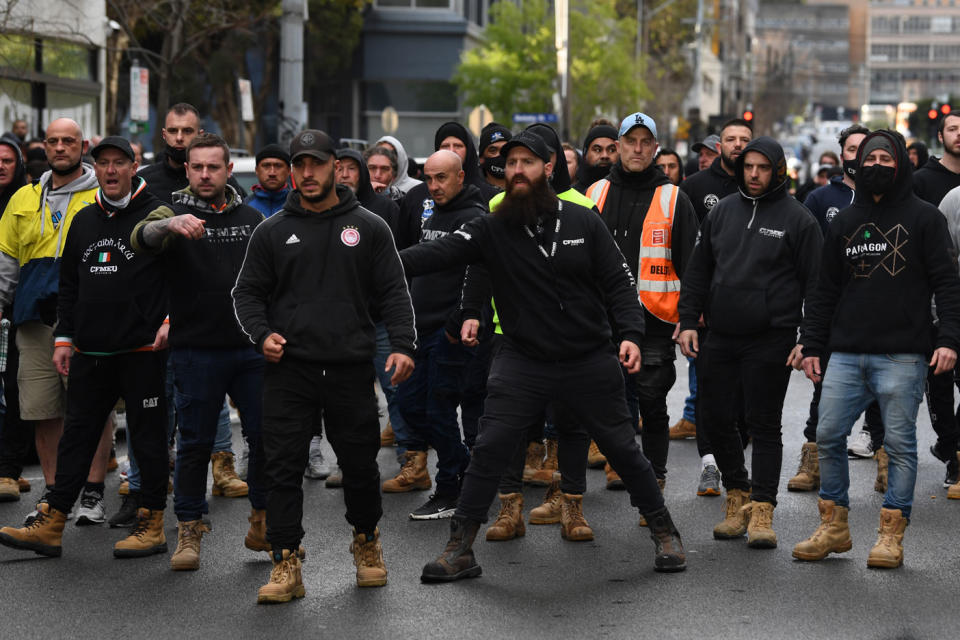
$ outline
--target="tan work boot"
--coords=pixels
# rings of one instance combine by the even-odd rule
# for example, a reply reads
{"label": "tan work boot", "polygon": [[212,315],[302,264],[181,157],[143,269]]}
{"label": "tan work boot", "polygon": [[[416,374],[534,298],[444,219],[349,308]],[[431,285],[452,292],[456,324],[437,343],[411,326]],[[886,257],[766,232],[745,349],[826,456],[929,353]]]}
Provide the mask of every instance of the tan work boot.
{"label": "tan work boot", "polygon": [[848,551],[853,547],[848,524],[848,508],[835,505],[834,501],[819,499],[818,506],[821,521],[819,526],[809,538],[795,545],[792,554],[794,558],[805,561],[814,561],[821,560],[831,553],[840,553]]}
{"label": "tan work boot", "polygon": [[414,490],[429,490],[432,485],[431,479],[427,470],[427,451],[406,451],[405,456],[405,461],[398,475],[384,482],[382,486],[382,491],[388,493],[408,492]]}
{"label": "tan work boot", "polygon": [[739,537],[745,534],[747,530],[748,514],[741,508],[750,502],[750,492],[737,489],[729,489],[725,501],[725,519],[714,527],[713,534],[715,539],[730,539]]}
{"label": "tan work boot", "polygon": [[396,445],[396,438],[395,433],[389,420],[380,434],[380,447],[390,447]]}
{"label": "tan work boot", "polygon": [[236,473],[234,466],[234,456],[232,452],[225,451],[215,453],[211,455],[213,481],[212,495],[234,498],[247,496],[249,492],[247,483],[240,479]]}
{"label": "tan work boot", "polygon": [[50,507],[48,503],[42,502],[36,506],[37,515],[28,525],[21,528],[3,527],[0,531],[0,543],[9,547],[33,551],[37,554],[52,557],[59,557],[62,553],[62,535],[67,518],[66,514]]}
{"label": "tan work boot", "polygon": [[357,569],[356,577],[357,587],[377,587],[384,586],[387,581],[387,571],[384,563],[379,531],[377,527],[372,538],[368,540],[366,534],[358,533],[354,530],[354,537],[349,549],[354,554],[354,563]]}
{"label": "tan work boot", "polygon": [[563,493],[563,500],[561,508],[561,536],[565,539],[572,541],[589,541],[594,539],[594,535],[592,530],[583,515],[582,508],[582,495],[569,494]]}
{"label": "tan work boot", "polygon": [[679,440],[692,438],[696,438],[696,424],[683,418],[669,428],[669,440]]}
{"label": "tan work boot", "polygon": [[606,488],[609,490],[621,490],[625,489],[625,485],[620,477],[607,461],[604,468],[606,476]]}
{"label": "tan work boot", "polygon": [[741,508],[750,515],[747,526],[748,546],[752,548],[777,548],[777,537],[772,527],[772,523],[775,506],[768,502],[751,502]]}
{"label": "tan work boot", "polygon": [[[958,482],[953,484],[948,487],[947,498],[950,499],[960,499],[960,479]],[[960,452],[957,452],[958,461],[960,461]]]}
{"label": "tan work boot", "polygon": [[163,529],[164,510],[151,510],[140,507],[137,514],[137,521],[130,535],[126,538],[117,542],[114,547],[114,556],[118,558],[143,557],[159,553],[166,553],[168,550]]}
{"label": "tan work boot", "polygon": [[[249,529],[245,537],[244,546],[249,549],[255,551],[260,551],[271,552],[272,548],[266,538],[266,510],[251,509],[251,515],[247,518],[250,525]],[[300,544],[297,554],[301,561],[305,560],[306,554],[305,548]]]}
{"label": "tan work boot", "polygon": [[21,492],[18,481],[12,478],[4,477],[0,479],[0,502],[4,502],[19,501]]}
{"label": "tan work boot", "polygon": [[812,491],[818,489],[820,481],[818,451],[817,446],[815,442],[807,442],[802,447],[799,467],[796,475],[789,480],[787,487],[789,491]]}
{"label": "tan work boot", "polygon": [[525,535],[525,525],[523,517],[523,494],[519,493],[499,494],[501,507],[496,520],[486,531],[486,541],[506,541]]}
{"label": "tan work boot", "polygon": [[129,489],[129,481],[122,481],[118,487],[118,495],[125,496],[129,495],[130,490]]}
{"label": "tan work boot", "polygon": [[[665,486],[665,478],[657,478],[657,484],[662,496]],[[641,527],[648,527],[648,523],[644,515],[641,513],[638,524]]]}
{"label": "tan work boot", "polygon": [[881,512],[880,525],[878,529],[878,538],[868,557],[867,566],[874,568],[897,568],[903,564],[903,549],[902,542],[905,529],[908,524],[908,520],[902,516],[901,510],[882,508]]}
{"label": "tan work boot", "polygon": [[554,524],[561,522],[561,515],[563,500],[563,494],[560,490],[559,486],[560,480],[560,474],[556,473],[553,480],[549,486],[546,493],[542,504],[531,510],[529,520],[530,525],[549,524]]}
{"label": "tan work boot", "polygon": [[587,461],[588,468],[603,468],[606,463],[606,458],[592,439],[589,445]]}
{"label": "tan work boot", "polygon": [[558,470],[558,441],[553,439],[546,439],[546,457],[543,462],[542,468],[534,473],[529,481],[530,485],[541,486],[549,486],[553,478],[553,473]]}
{"label": "tan work boot", "polygon": [[537,472],[543,468],[545,452],[545,448],[543,444],[539,442],[530,442],[528,444],[523,472],[523,483],[529,483]]}
{"label": "tan work boot", "polygon": [[200,520],[178,522],[178,540],[177,547],[170,561],[171,569],[175,571],[192,570],[199,570],[201,540],[204,533],[211,530]]}
{"label": "tan work boot", "polygon": [[31,482],[22,476],[17,479],[17,482],[20,493],[26,493],[31,491]]}
{"label": "tan work boot", "polygon": [[877,474],[874,487],[874,490],[880,493],[886,493],[887,489],[888,477],[889,457],[884,447],[880,446],[876,452],[875,457],[877,461]]}
{"label": "tan work boot", "polygon": [[301,563],[297,555],[288,550],[283,550],[281,554],[272,554],[273,566],[268,583],[261,587],[258,592],[258,604],[288,602],[293,598],[304,598],[305,592],[301,575]]}

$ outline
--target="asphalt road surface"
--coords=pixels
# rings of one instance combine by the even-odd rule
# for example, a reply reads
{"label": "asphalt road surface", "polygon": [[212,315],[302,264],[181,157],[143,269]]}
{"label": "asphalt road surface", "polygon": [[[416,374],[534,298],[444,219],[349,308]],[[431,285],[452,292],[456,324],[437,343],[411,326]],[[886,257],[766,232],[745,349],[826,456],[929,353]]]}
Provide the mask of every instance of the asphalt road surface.
{"label": "asphalt road surface", "polygon": [[[414,522],[406,515],[425,500],[429,492],[385,495],[381,530],[390,583],[381,589],[357,589],[341,492],[324,488],[322,481],[305,480],[305,598],[285,605],[256,606],[256,591],[270,576],[268,555],[243,548],[249,506],[245,499],[210,498],[212,533],[205,535],[199,572],[170,572],[169,554],[134,560],[114,560],[111,547],[125,530],[66,525],[63,557],[54,560],[0,546],[0,639],[65,638],[366,638],[936,638],[955,634],[959,617],[956,597],[960,560],[956,540],[960,501],[948,501],[942,483],[945,468],[926,451],[934,439],[924,404],[919,416],[920,467],[913,518],[905,536],[906,566],[892,571],[866,569],[866,559],[875,537],[882,497],[873,491],[874,460],[850,461],[853,550],[818,563],[798,563],[790,557],[793,544],[811,534],[817,523],[816,494],[786,493],[786,481],[795,471],[812,386],[800,373],[793,373],[784,414],[784,462],[774,527],[781,544],[776,550],[749,550],[743,541],[716,541],[710,531],[722,515],[722,499],[695,496],[699,462],[694,440],[671,444],[666,498],[686,544],[688,570],[680,574],[656,574],[652,567],[653,545],[624,492],[606,491],[602,471],[589,471],[583,510],[597,537],[590,543],[562,541],[557,525],[528,527],[524,539],[489,544],[479,536],[475,547],[484,576],[450,585],[421,585],[421,566],[438,554],[447,539],[448,521]],[[29,467],[24,474],[34,480],[34,490],[18,503],[0,503],[0,524],[18,524],[40,494],[39,467]],[[678,383],[670,395],[671,423],[679,416],[686,387],[686,364],[678,365]],[[107,479],[107,516],[119,508],[116,473]],[[384,478],[397,471],[393,449],[381,449],[379,460]],[[177,541],[173,508],[165,516],[171,554]],[[525,512],[540,503],[545,489],[527,488]]]}

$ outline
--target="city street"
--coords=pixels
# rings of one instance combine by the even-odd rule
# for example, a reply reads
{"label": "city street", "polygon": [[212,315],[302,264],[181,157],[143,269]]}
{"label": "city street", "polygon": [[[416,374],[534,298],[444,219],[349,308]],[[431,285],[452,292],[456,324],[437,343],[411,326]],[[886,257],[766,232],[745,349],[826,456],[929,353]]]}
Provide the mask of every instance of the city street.
{"label": "city street", "polygon": [[[238,638],[707,638],[933,638],[955,633],[957,576],[960,560],[956,539],[960,502],[946,500],[943,465],[927,452],[934,438],[924,404],[919,418],[920,467],[913,518],[905,536],[906,566],[894,571],[867,570],[866,557],[876,535],[882,496],[874,491],[875,461],[851,460],[852,551],[811,565],[792,560],[792,545],[811,534],[817,523],[816,494],[786,493],[786,480],[795,473],[812,386],[798,371],[793,373],[784,414],[784,455],[780,501],[773,524],[781,545],[776,550],[750,550],[743,541],[716,541],[711,528],[721,517],[722,499],[695,496],[699,461],[694,440],[671,443],[666,498],[686,545],[688,570],[678,575],[653,572],[653,545],[624,492],[605,491],[603,471],[590,470],[583,510],[597,537],[590,543],[562,541],[557,525],[527,527],[526,537],[498,544],[478,539],[475,549],[484,574],[479,579],[438,586],[419,583],[421,566],[439,553],[447,537],[448,521],[413,522],[406,515],[426,499],[428,492],[385,495],[381,529],[390,582],[382,589],[357,589],[341,492],[305,478],[305,598],[285,605],[256,606],[256,592],[270,575],[269,559],[242,547],[250,504],[244,499],[210,498],[212,532],[204,537],[199,572],[173,573],[168,560],[176,545],[175,516],[169,507],[166,516],[169,554],[134,560],[114,560],[111,546],[126,530],[66,525],[63,556],[54,560],[0,546],[0,574],[4,583],[0,638]],[[0,524],[18,524],[40,494],[39,466],[26,469],[34,489],[18,503],[0,504]],[[671,423],[678,419],[686,389],[686,362],[678,360],[678,381],[670,396]],[[120,506],[115,472],[107,480],[107,516]],[[384,479],[398,469],[393,450],[381,449],[379,459]],[[540,503],[544,489],[527,488],[525,512]],[[239,425],[235,425],[234,443],[240,444]]]}

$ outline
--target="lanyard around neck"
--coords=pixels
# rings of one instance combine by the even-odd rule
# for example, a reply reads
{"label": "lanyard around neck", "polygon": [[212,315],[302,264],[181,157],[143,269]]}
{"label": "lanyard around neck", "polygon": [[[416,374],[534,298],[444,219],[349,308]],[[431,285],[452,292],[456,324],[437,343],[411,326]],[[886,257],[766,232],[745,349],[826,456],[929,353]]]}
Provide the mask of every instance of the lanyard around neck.
{"label": "lanyard around neck", "polygon": [[555,256],[557,248],[557,242],[561,225],[561,218],[559,214],[562,209],[562,201],[558,201],[558,205],[557,209],[558,213],[556,221],[554,235],[551,250],[548,254],[543,245],[538,241],[534,232],[530,229],[529,225],[525,225],[524,228],[526,232],[531,239],[534,239],[541,254],[548,260],[552,259]]}

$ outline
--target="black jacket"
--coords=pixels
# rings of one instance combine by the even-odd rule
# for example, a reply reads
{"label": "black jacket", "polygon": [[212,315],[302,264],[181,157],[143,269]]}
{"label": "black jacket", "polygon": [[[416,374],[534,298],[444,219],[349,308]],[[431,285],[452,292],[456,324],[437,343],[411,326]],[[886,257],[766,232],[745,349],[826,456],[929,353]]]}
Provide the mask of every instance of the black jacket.
{"label": "black jacket", "polygon": [[[637,173],[624,171],[619,161],[608,174],[610,185],[601,215],[602,219],[612,234],[635,278],[638,277],[639,259],[644,221],[657,186],[671,184],[661,170],[652,164],[645,171]],[[686,194],[679,192],[669,245],[675,272],[682,278],[694,244],[699,224],[692,206]],[[661,321],[645,309],[646,335],[672,336],[675,325]]]}
{"label": "black jacket", "polygon": [[616,323],[619,336],[640,346],[644,330],[644,318],[636,293],[636,284],[611,235],[595,213],[588,209],[568,202],[557,201],[563,205],[559,214],[560,228],[556,231],[557,212],[545,212],[542,246],[533,238],[525,227],[510,226],[495,215],[478,216],[453,234],[401,251],[401,257],[408,273],[414,276],[459,265],[483,262],[488,271],[504,338],[531,359],[548,362],[561,362],[574,359],[595,351],[612,348],[608,310]]}
{"label": "black jacket", "polygon": [[55,334],[58,344],[71,343],[78,350],[85,353],[112,354],[132,351],[151,345],[167,313],[167,291],[162,261],[156,255],[134,251],[130,244],[130,238],[135,226],[163,204],[145,189],[141,180],[135,177],[133,183],[133,197],[125,208],[116,210],[103,200],[99,189],[96,194],[96,201],[77,212],[66,237],[61,261],[57,312],[58,320]]}
{"label": "black jacket", "polygon": [[349,158],[357,162],[359,169],[359,180],[357,190],[355,194],[360,205],[370,211],[380,216],[390,227],[392,232],[395,232],[399,213],[399,206],[390,198],[377,193],[372,186],[368,169],[360,152],[354,149],[338,149],[336,153],[338,159]]}
{"label": "black jacket", "polygon": [[[786,193],[787,180],[786,163],[781,147],[770,137],[758,137],[749,144],[737,160],[735,174],[740,185],[740,193],[723,198],[710,212],[704,221],[682,283],[679,307],[681,330],[696,329],[701,312],[712,331],[725,334],[744,335],[780,328],[796,328],[801,324],[803,302],[812,292],[816,281],[822,238],[818,223],[806,208]],[[744,181],[744,160],[748,151],[758,151],[768,158],[773,166],[772,186],[759,197],[748,197]]]}
{"label": "black jacket", "polygon": [[922,199],[938,207],[946,194],[954,188],[960,186],[960,173],[953,172],[940,163],[939,159],[931,157],[922,167],[913,174],[913,192]]}
{"label": "black jacket", "polygon": [[725,197],[738,192],[738,186],[735,176],[731,176],[724,171],[721,158],[717,157],[706,170],[699,171],[686,179],[680,184],[680,188],[688,197],[694,208],[699,222],[702,223],[712,208]]}
{"label": "black jacket", "polygon": [[14,173],[12,181],[5,187],[0,190],[0,216],[2,216],[7,204],[14,193],[26,184],[25,165],[20,149],[13,134],[4,134],[0,139],[0,144],[7,146],[12,149],[16,160]]}
{"label": "black jacket", "polygon": [[[137,251],[164,254],[164,262],[170,289],[170,329],[169,340],[171,347],[222,348],[241,348],[249,346],[248,338],[242,333],[234,315],[230,293],[244,259],[248,242],[255,227],[263,221],[263,215],[256,209],[242,203],[240,196],[228,186],[226,207],[219,212],[186,189],[174,193],[171,207],[162,207],[138,224],[131,235],[131,243]],[[150,222],[189,213],[205,221],[205,233],[198,241],[171,234],[165,237],[160,247],[149,247],[144,243],[143,229]]]}
{"label": "black jacket", "polygon": [[[896,150],[898,168],[893,187],[878,203],[861,185],[862,172],[858,171],[855,203],[840,211],[829,227],[824,243],[819,280],[814,296],[808,301],[801,342],[805,356],[821,356],[825,351],[886,354],[899,353],[930,354],[934,348],[944,346],[960,351],[960,281],[949,248],[951,242],[945,218],[936,207],[913,194],[912,169],[904,146],[895,136],[883,131],[870,133],[860,146],[861,152],[872,136],[886,136]],[[936,297],[939,328],[935,343],[932,332],[931,297],[934,293]],[[858,153],[858,166],[863,163]]]}
{"label": "black jacket", "polygon": [[[167,155],[165,151],[161,151],[156,155],[154,162],[139,169],[138,175],[146,181],[148,191],[167,205],[172,204],[172,193],[189,187],[185,168],[172,168],[167,161]],[[242,201],[248,195],[232,175],[228,179],[228,183],[240,196]]]}
{"label": "black jacket", "polygon": [[[461,323],[460,303],[466,268],[463,264],[451,268],[414,277],[409,288],[416,316],[416,326],[419,333],[424,334],[442,327],[452,336],[459,336]],[[420,243],[431,242],[449,235],[474,218],[487,213],[479,192],[475,186],[467,185],[446,205],[435,205],[434,213],[422,224]]]}
{"label": "black jacket", "polygon": [[285,357],[328,363],[348,363],[371,362],[376,350],[376,336],[370,308],[378,309],[390,336],[391,350],[413,356],[416,345],[413,311],[403,271],[387,224],[378,216],[361,207],[349,187],[337,185],[338,205],[321,213],[307,211],[301,206],[300,191],[290,192],[285,207],[259,226],[253,235],[233,293],[236,315],[244,332],[260,351],[269,333],[275,332],[286,338]]}

